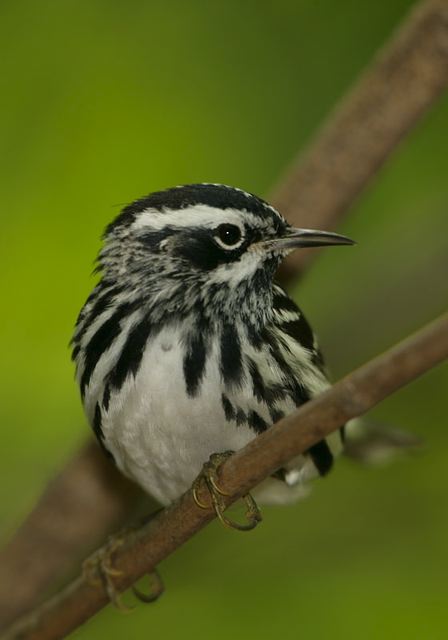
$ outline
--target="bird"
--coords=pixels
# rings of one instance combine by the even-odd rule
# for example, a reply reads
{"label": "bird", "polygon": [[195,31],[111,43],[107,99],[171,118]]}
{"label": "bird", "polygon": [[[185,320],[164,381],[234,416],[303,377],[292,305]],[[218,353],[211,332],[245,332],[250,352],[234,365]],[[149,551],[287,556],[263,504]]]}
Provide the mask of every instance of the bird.
{"label": "bird", "polygon": [[[325,390],[330,384],[317,338],[301,310],[274,278],[281,261],[291,252],[306,247],[355,244],[351,239],[336,233],[292,227],[275,207],[244,189],[213,183],[181,185],[152,193],[127,205],[106,228],[95,268],[100,278],[80,312],[72,341],[72,354],[86,416],[102,448],[122,472],[165,507],[197,483],[204,468],[217,514],[223,517],[214,465],[231,452],[237,451],[286,415]],[[344,425],[339,430],[313,446],[259,485],[254,494],[258,502],[282,504],[296,500],[307,492],[311,479],[328,474],[344,444]],[[256,505],[251,501],[253,521],[257,520]],[[204,506],[196,493],[197,505]]]}

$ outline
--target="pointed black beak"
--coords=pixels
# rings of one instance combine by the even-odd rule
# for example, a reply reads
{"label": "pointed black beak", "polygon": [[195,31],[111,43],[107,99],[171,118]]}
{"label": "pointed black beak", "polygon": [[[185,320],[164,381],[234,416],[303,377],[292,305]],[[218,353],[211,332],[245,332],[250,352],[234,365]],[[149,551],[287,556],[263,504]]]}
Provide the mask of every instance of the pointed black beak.
{"label": "pointed black beak", "polygon": [[266,244],[272,248],[279,250],[291,250],[296,248],[329,246],[334,245],[353,245],[357,243],[345,236],[331,232],[316,230],[291,228],[284,236],[277,239],[269,240]]}

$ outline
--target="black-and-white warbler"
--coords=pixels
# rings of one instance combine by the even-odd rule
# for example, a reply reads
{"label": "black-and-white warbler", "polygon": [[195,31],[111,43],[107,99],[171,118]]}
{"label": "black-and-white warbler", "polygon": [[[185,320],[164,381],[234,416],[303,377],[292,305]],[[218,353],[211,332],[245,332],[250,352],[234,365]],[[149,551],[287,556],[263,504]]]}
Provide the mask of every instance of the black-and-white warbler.
{"label": "black-and-white warbler", "polygon": [[[73,340],[73,353],[86,414],[102,446],[121,470],[165,506],[190,487],[212,453],[239,449],[279,419],[329,386],[314,334],[301,311],[273,279],[280,260],[295,248],[353,243],[348,238],[333,233],[292,228],[274,208],[257,197],[242,190],[218,184],[197,184],[177,187],[149,195],[126,207],[106,229],[98,266],[101,278],[79,315]],[[316,445],[258,488],[258,498],[267,502],[287,502],[301,495],[308,480],[329,471],[335,455],[342,449],[343,429]]]}

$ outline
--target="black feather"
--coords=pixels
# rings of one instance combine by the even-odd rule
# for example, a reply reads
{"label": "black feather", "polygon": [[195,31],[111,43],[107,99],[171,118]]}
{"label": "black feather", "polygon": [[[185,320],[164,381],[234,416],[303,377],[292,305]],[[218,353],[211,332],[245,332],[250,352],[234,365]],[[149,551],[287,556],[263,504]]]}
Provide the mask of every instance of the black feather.
{"label": "black feather", "polygon": [[189,338],[184,357],[183,364],[183,369],[187,392],[190,397],[195,396],[199,390],[200,384],[204,374],[206,363],[207,354],[206,337],[206,330],[204,326],[197,326],[195,331]]}
{"label": "black feather", "polygon": [[108,382],[112,388],[120,389],[122,385],[128,376],[135,376],[139,369],[143,356],[145,347],[149,337],[154,328],[147,316],[134,326],[130,331],[116,363],[108,375]]}
{"label": "black feather", "polygon": [[237,386],[241,384],[242,380],[242,361],[240,341],[237,331],[234,325],[227,323],[222,327],[221,338],[221,346],[220,350],[221,356],[221,372],[222,378],[226,385],[231,386]]}
{"label": "black feather", "polygon": [[98,361],[104,352],[108,350],[121,332],[121,323],[138,305],[137,301],[132,303],[127,302],[120,305],[114,312],[96,331],[85,348],[85,365],[80,384],[82,396],[85,392]]}

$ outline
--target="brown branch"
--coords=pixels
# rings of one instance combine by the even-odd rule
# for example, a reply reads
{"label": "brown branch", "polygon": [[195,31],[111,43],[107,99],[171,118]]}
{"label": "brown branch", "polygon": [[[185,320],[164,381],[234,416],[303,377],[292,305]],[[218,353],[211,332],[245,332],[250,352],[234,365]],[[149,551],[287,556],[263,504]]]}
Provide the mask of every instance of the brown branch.
{"label": "brown branch", "polygon": [[92,441],[87,444],[49,484],[36,506],[15,534],[12,540],[0,553],[0,628],[4,628],[25,611],[36,605],[36,594],[42,600],[47,590],[54,584],[55,576],[59,579],[73,569],[74,562],[102,541],[105,534],[120,525],[133,504],[138,491],[136,487],[124,479],[102,453],[98,454],[98,445]]}
{"label": "brown branch", "polygon": [[[290,415],[256,438],[221,465],[219,484],[228,495],[227,504],[232,503],[282,466],[352,418],[363,414],[390,394],[448,358],[448,312],[428,326],[342,379],[331,388]],[[127,536],[115,554],[114,567],[121,573],[114,582],[118,590],[123,591],[145,574],[151,572],[158,564],[214,518],[214,511],[197,508],[190,490],[176,503],[163,511],[145,526]],[[40,608],[20,622],[6,635],[5,640],[53,640],[64,637],[104,607],[109,602],[102,586],[95,587],[81,575]]]}
{"label": "brown branch", "polygon": [[[448,0],[425,0],[419,3],[335,110],[307,151],[297,160],[272,194],[271,201],[296,226],[325,229],[333,228],[382,166],[399,142],[412,128],[448,85]],[[307,251],[293,253],[281,268],[281,275],[284,281],[295,278],[318,253]]]}
{"label": "brown branch", "polygon": [[[302,226],[333,228],[399,141],[436,99],[447,84],[448,48],[448,0],[425,0],[420,2],[336,111],[308,150],[291,169],[272,196],[272,201],[292,222]],[[47,489],[36,507],[0,556],[2,579],[0,583],[0,629],[31,606],[52,581],[61,577],[81,548],[90,545],[105,533],[133,507],[139,494],[136,489],[132,497],[128,490],[117,489],[125,482],[111,465],[106,471],[102,454],[93,443],[83,449],[60,474]],[[61,549],[66,544],[64,555],[31,572],[23,567],[32,548],[35,556],[49,556],[56,542]],[[311,255],[306,250],[295,254],[282,273],[285,280],[302,272]],[[96,496],[96,504],[104,505],[102,514],[94,509],[84,510],[84,504],[91,494]],[[60,515],[64,504],[71,504],[70,511],[61,523]],[[86,523],[77,540],[73,524]],[[47,527],[53,520],[59,522],[59,529]],[[83,473],[83,482],[78,482],[79,473]],[[8,597],[14,592],[14,600]]]}

